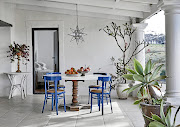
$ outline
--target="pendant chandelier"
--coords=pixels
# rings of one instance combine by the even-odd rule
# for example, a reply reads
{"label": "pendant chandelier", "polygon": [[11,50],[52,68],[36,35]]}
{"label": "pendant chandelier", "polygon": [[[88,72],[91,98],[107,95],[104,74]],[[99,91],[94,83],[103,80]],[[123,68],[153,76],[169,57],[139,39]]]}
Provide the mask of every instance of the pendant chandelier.
{"label": "pendant chandelier", "polygon": [[67,34],[73,37],[72,38],[70,42],[74,41],[75,40],[77,44],[80,42],[84,42],[83,36],[88,35],[84,33],[83,34],[84,28],[80,29],[79,30],[78,21],[78,12],[77,3],[76,5],[76,13],[77,21],[77,25],[75,29],[70,28],[70,30],[73,32],[71,34]]}

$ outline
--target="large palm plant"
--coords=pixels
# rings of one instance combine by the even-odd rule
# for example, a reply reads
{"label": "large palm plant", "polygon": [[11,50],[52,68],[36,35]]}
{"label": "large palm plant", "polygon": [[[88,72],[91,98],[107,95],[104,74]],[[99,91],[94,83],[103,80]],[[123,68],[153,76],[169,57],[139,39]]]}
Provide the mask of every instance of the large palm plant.
{"label": "large palm plant", "polygon": [[130,88],[125,89],[124,91],[127,91],[128,94],[135,90],[135,89],[139,89],[138,92],[138,97],[139,99],[135,101],[135,104],[137,104],[142,101],[149,104],[153,104],[158,98],[154,91],[152,87],[153,87],[159,90],[160,92],[160,86],[158,81],[159,81],[166,78],[168,76],[162,75],[160,77],[159,73],[161,68],[162,68],[163,64],[159,65],[160,66],[155,67],[155,64],[151,62],[151,60],[148,61],[145,67],[145,69],[144,70],[142,66],[135,58],[134,60],[134,70],[128,69],[127,69],[130,74],[124,74],[123,77],[128,80],[137,81],[140,83],[136,85],[135,85]]}

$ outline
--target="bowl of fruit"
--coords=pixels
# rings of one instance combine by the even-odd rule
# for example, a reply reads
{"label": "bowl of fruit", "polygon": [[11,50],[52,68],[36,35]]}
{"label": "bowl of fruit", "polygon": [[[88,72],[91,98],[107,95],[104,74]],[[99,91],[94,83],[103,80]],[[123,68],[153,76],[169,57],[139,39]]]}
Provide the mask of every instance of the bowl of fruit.
{"label": "bowl of fruit", "polygon": [[77,72],[83,74],[80,76],[86,76],[84,75],[90,71],[90,68],[88,67],[84,69],[82,66],[81,68],[77,70]]}
{"label": "bowl of fruit", "polygon": [[75,70],[76,69],[72,67],[71,69],[66,71],[65,74],[68,76],[80,76],[79,73]]}

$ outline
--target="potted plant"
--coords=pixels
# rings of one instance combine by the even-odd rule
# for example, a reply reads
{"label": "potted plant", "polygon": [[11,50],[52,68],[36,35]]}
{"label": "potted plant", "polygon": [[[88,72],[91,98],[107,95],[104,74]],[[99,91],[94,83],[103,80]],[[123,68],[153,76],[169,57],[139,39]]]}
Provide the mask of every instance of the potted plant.
{"label": "potted plant", "polygon": [[[20,45],[14,42],[13,44],[15,45],[12,45],[12,43],[9,47],[9,51],[6,52],[10,54],[6,57],[10,57],[11,63],[15,61],[16,58],[18,60],[17,67],[17,71],[15,72],[21,72],[20,69],[20,62],[21,58],[22,58],[27,61],[29,61],[28,56],[29,58],[29,46],[28,46],[24,44]],[[27,62],[24,63],[23,61],[23,64],[27,64]]]}
{"label": "potted plant", "polygon": [[[128,95],[126,92],[122,92],[124,89],[129,88],[130,84],[129,83],[131,82],[126,81],[127,84],[124,83],[124,77],[123,79],[122,75],[128,72],[124,72],[124,70],[122,66],[122,60],[120,59],[119,58],[117,62],[115,62],[115,58],[113,64],[115,65],[116,69],[116,75],[114,75],[110,73],[112,81],[112,89],[116,90],[116,92],[118,96],[119,99],[127,99]],[[128,66],[129,65],[128,67],[132,66],[131,65],[129,62]]]}
{"label": "potted plant", "polygon": [[[117,76],[115,77],[119,78],[119,81],[115,83],[117,87],[116,88],[118,92],[116,93],[123,93],[121,92],[125,89],[123,88],[128,88],[129,85],[124,77],[122,77],[122,75],[127,74],[126,68],[133,58],[139,53],[146,47],[149,45],[149,44],[144,41],[135,41],[135,47],[131,47],[132,42],[133,43],[132,39],[133,35],[136,30],[132,25],[127,23],[123,24],[123,26],[120,26],[113,22],[108,26],[108,25],[101,29],[99,30],[102,30],[107,34],[112,37],[113,37],[117,45],[122,53],[122,56],[120,60],[116,63],[115,64],[117,70],[116,73]],[[120,94],[117,96],[121,99],[125,99],[127,98],[127,94]],[[132,48],[131,53],[130,51],[130,48]],[[129,52],[130,52],[130,54],[131,55],[127,55]]]}
{"label": "potted plant", "polygon": [[171,110],[172,106],[171,106],[167,109],[167,113],[165,114],[163,110],[164,110],[163,107],[163,103],[164,105],[163,101],[161,101],[160,110],[160,116],[156,115],[158,114],[153,114],[152,112],[152,117],[149,117],[143,114],[143,115],[146,119],[150,121],[149,126],[150,127],[179,127],[180,125],[179,123],[179,125],[175,125],[176,119],[176,117],[180,109],[180,105],[178,108],[176,112],[173,120],[173,125],[171,122]]}
{"label": "potted plant", "polygon": [[[138,89],[138,93],[137,94],[138,100],[135,101],[134,104],[138,104],[140,103],[143,114],[144,114],[149,117],[153,116],[152,115],[151,113],[156,114],[159,116],[160,116],[159,111],[160,113],[160,104],[163,98],[157,96],[153,88],[154,88],[160,91],[161,92],[160,86],[158,81],[163,80],[167,78],[168,77],[164,75],[160,75],[160,70],[164,64],[159,65],[156,67],[155,68],[155,64],[150,61],[152,60],[149,60],[146,64],[145,68],[144,70],[142,66],[135,58],[134,61],[134,70],[130,69],[125,69],[131,74],[124,74],[123,77],[128,80],[134,81],[138,81],[140,83],[124,90],[125,91],[127,91],[127,95],[128,94],[137,89]],[[170,105],[170,103],[167,103],[167,102],[163,104],[165,115],[167,112],[168,108]],[[148,126],[149,122],[145,117],[145,126]]]}

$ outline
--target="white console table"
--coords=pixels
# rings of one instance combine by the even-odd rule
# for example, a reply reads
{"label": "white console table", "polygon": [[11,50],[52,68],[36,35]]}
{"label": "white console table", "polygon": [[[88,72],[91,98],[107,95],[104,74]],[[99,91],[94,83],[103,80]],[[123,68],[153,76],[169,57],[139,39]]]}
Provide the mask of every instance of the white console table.
{"label": "white console table", "polygon": [[[3,74],[7,74],[11,84],[10,94],[9,95],[9,99],[12,97],[13,91],[17,88],[20,90],[22,99],[27,96],[27,85],[26,87],[26,91],[25,88],[25,82],[27,78],[28,74],[31,74],[28,72],[8,72],[10,73],[5,73]],[[15,83],[15,77],[18,77],[16,76],[22,77],[18,80],[21,80],[20,83],[16,84],[18,83]]]}

